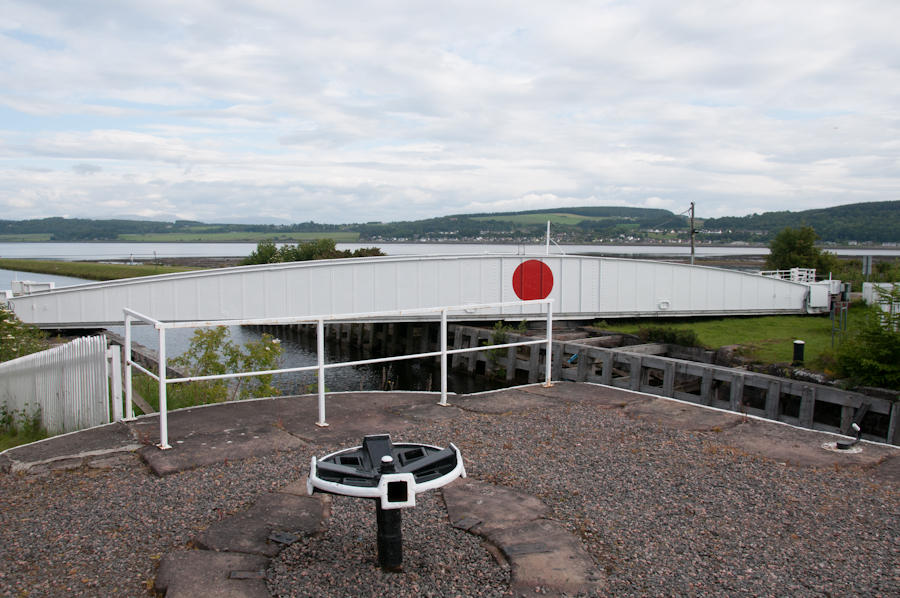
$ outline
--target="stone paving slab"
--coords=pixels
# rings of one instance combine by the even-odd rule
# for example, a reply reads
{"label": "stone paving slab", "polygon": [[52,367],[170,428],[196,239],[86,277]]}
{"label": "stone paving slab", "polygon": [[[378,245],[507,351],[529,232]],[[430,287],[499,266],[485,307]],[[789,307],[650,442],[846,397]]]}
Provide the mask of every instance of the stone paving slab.
{"label": "stone paving slab", "polygon": [[407,420],[411,420],[417,422],[441,422],[450,421],[462,416],[464,412],[457,406],[449,404],[445,406],[430,402],[422,404],[409,404],[386,407],[386,410],[399,416]]}
{"label": "stone paving slab", "polygon": [[271,598],[264,579],[229,579],[229,574],[233,571],[264,571],[268,568],[270,559],[263,556],[247,554],[214,552],[199,550],[191,550],[166,554],[162,557],[154,588],[155,592],[164,593],[167,598]]}
{"label": "stone paving slab", "polygon": [[501,552],[511,566],[511,589],[515,596],[556,596],[571,595],[605,586],[605,578],[582,547],[582,541],[570,533],[559,523],[542,518],[551,511],[538,497],[510,488],[468,479],[459,479],[441,488],[451,523],[485,538]]}
{"label": "stone paving slab", "polygon": [[647,400],[631,402],[624,409],[629,416],[634,418],[668,427],[691,431],[707,431],[715,429],[724,430],[740,424],[743,417],[739,414],[719,410],[707,409],[694,405],[661,398],[659,399],[647,397]]}
{"label": "stone paving slab", "polygon": [[322,502],[315,498],[279,492],[262,495],[253,505],[243,513],[232,516],[212,524],[195,539],[196,544],[203,550],[237,552],[275,557],[283,547],[281,543],[267,541],[267,537],[275,531],[312,535],[318,532],[322,521]]}
{"label": "stone paving slab", "polygon": [[519,388],[514,388],[500,391],[481,393],[473,395],[461,395],[448,400],[452,404],[466,411],[489,414],[498,414],[523,411],[536,408],[550,407],[559,404],[559,397],[548,393],[529,392]]}
{"label": "stone paving slab", "polygon": [[[886,460],[900,458],[898,449],[889,445],[866,442],[855,445],[861,452],[828,450],[823,445],[831,445],[837,441],[848,441],[847,437],[789,426],[766,420],[748,418],[746,422],[723,432],[716,437],[718,442],[743,450],[750,454],[758,455],[778,461],[806,467],[859,467],[866,469],[878,467]],[[890,475],[889,469],[882,469],[883,475]],[[894,481],[900,481],[898,476]]]}
{"label": "stone paving slab", "polygon": [[217,434],[192,434],[179,439],[170,437],[171,449],[163,450],[154,445],[145,445],[137,451],[155,474],[161,477],[177,472],[224,462],[226,460],[235,461],[280,452],[297,450],[307,445],[305,441],[292,435],[285,431],[274,426],[225,429]]}
{"label": "stone paving slab", "polygon": [[597,569],[591,557],[583,550],[581,540],[570,533],[558,522],[542,519],[489,534],[488,539],[502,550],[511,564],[511,589],[514,596],[553,596],[572,595],[589,590],[605,587],[605,578]]}
{"label": "stone paving slab", "polygon": [[552,387],[545,387],[541,385],[533,385],[516,389],[522,392],[539,395],[563,401],[569,401],[583,403],[589,403],[607,407],[624,407],[632,403],[649,401],[650,396],[617,388],[585,383],[554,382]]}
{"label": "stone paving slab", "polygon": [[6,450],[0,457],[0,472],[8,472],[28,471],[34,467],[71,459],[89,459],[94,457],[111,455],[120,452],[132,452],[140,447],[126,424],[119,422],[53,437]]}
{"label": "stone paving slab", "polygon": [[456,523],[467,518],[473,525],[467,529],[486,537],[492,533],[539,519],[549,513],[550,509],[537,497],[514,489],[469,479],[460,478],[441,488],[450,521]]}

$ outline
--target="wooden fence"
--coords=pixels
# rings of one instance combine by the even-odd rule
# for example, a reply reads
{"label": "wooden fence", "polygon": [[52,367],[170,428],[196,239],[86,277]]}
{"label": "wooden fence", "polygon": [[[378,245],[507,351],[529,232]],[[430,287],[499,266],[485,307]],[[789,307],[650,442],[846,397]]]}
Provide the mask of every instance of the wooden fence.
{"label": "wooden fence", "polygon": [[[61,346],[0,364],[0,406],[15,417],[32,416],[39,408],[43,427],[51,434],[65,433],[110,422],[109,358],[118,356],[118,352],[108,355],[106,336],[80,338]],[[118,372],[114,364],[112,371]]]}
{"label": "wooden fence", "polygon": [[[663,344],[616,348],[595,347],[577,342],[553,341],[552,379],[577,382],[591,382],[666,397],[758,416],[806,428],[853,435],[850,428],[858,409],[864,404],[870,405],[861,425],[864,439],[900,445],[900,402],[877,398],[824,385],[794,380],[728,367],[664,356],[672,348]],[[543,350],[536,346],[529,349],[504,348],[491,355],[484,352],[455,357],[454,367],[476,373],[501,373],[505,379],[537,382],[546,357]],[[454,348],[487,345],[493,331],[477,328],[457,327]],[[507,333],[508,342],[516,342],[517,334]]]}

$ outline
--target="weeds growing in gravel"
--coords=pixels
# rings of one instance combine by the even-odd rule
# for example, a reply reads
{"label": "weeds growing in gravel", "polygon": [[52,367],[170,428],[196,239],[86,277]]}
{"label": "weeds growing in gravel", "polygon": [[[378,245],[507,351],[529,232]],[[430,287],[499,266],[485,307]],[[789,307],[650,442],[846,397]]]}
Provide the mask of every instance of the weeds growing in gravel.
{"label": "weeds growing in gravel", "polygon": [[16,446],[36,441],[47,437],[48,435],[42,424],[42,412],[39,406],[29,413],[27,408],[18,411],[10,409],[5,401],[0,407],[0,451]]}

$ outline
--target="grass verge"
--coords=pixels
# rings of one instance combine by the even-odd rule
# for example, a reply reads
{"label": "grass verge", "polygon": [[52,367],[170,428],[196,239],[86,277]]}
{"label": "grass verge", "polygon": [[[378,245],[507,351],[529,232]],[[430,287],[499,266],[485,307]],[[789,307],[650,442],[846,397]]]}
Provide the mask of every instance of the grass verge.
{"label": "grass verge", "polygon": [[[628,320],[599,323],[600,328],[637,335],[641,327],[654,326],[663,326],[679,330],[694,330],[702,345],[713,350],[726,345],[744,345],[740,354],[757,362],[766,364],[791,362],[793,355],[793,343],[796,339],[805,341],[805,362],[812,363],[831,350],[832,334],[832,324],[829,316],[797,316],[734,317],[730,318],[694,318],[682,321],[646,320]],[[851,307],[848,316],[848,332],[859,328],[865,320],[865,307]],[[835,330],[835,348],[840,342],[840,334]]]}
{"label": "grass verge", "polygon": [[88,262],[71,262],[13,259],[0,259],[0,269],[66,276],[101,281],[122,279],[196,270],[196,268],[172,267],[148,265],[103,264]]}

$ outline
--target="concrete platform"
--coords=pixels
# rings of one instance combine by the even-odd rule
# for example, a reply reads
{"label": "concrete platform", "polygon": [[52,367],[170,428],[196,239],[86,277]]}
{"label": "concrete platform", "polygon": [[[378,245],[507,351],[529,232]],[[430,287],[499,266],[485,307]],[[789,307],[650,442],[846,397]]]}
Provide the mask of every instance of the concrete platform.
{"label": "concrete platform", "polygon": [[[536,385],[465,396],[450,396],[451,406],[440,407],[435,393],[336,393],[327,395],[327,427],[319,427],[316,396],[284,397],[186,409],[169,413],[169,441],[173,448],[163,451],[152,444],[158,441],[158,418],[150,415],[131,422],[113,424],[11,449],[0,455],[0,469],[25,475],[55,468],[98,467],[134,467],[138,456],[159,476],[225,461],[255,457],[321,443],[358,442],[366,433],[401,433],[425,422],[447,422],[470,412],[498,416],[535,409],[553,409],[577,402],[621,411],[627,416],[665,427],[715,434],[719,443],[735,451],[801,467],[852,467],[874,477],[900,483],[900,448],[863,441],[858,451],[833,451],[833,443],[841,437],[672,400],[591,384],[558,383],[548,388]],[[497,560],[510,564],[515,595],[567,595],[604,586],[604,577],[584,551],[580,540],[551,520],[543,519],[549,508],[538,498],[512,489],[473,480],[458,480],[442,490],[452,524],[485,538]],[[164,556],[155,587],[170,597],[199,595],[268,597],[264,580],[257,575],[282,548],[268,539],[272,532],[282,530],[312,536],[322,531],[330,511],[327,499],[306,497],[303,483],[295,483],[279,492],[261,495],[249,510],[211,525],[194,539],[196,548]]]}
{"label": "concrete platform", "polygon": [[449,398],[450,406],[440,406],[438,393],[372,392],[336,393],[327,394],[326,413],[327,428],[318,426],[317,396],[311,395],[254,400],[183,409],[169,413],[169,441],[173,448],[163,451],[157,448],[159,424],[157,416],[144,416],[134,421],[116,423],[65,435],[10,449],[0,455],[0,471],[23,472],[64,462],[69,467],[91,464],[121,454],[136,453],[160,476],[210,464],[291,450],[304,445],[325,442],[356,442],[374,430],[384,433],[397,433],[414,427],[420,422],[438,422],[453,419],[468,411],[496,415],[538,408],[552,408],[566,402],[592,404],[605,409],[622,409],[629,416],[670,428],[721,433],[720,441],[753,455],[807,467],[858,467],[884,479],[900,482],[900,447],[862,441],[860,452],[828,450],[825,446],[847,437],[804,429],[712,408],[604,386],[563,382],[548,388],[535,385]]}

